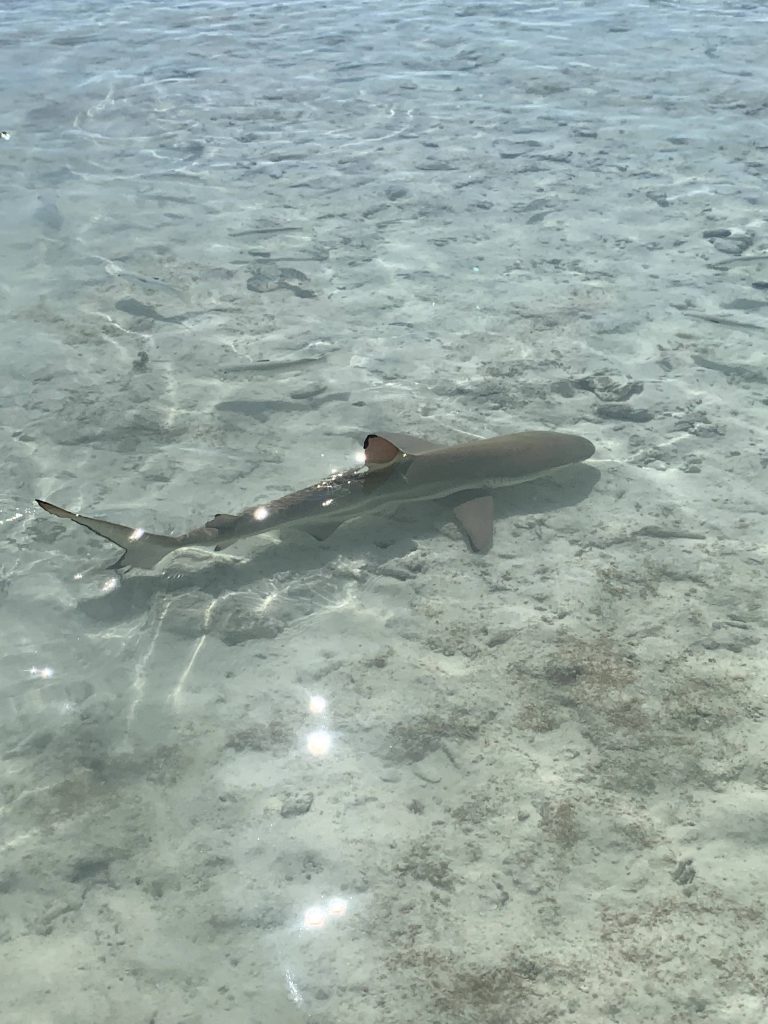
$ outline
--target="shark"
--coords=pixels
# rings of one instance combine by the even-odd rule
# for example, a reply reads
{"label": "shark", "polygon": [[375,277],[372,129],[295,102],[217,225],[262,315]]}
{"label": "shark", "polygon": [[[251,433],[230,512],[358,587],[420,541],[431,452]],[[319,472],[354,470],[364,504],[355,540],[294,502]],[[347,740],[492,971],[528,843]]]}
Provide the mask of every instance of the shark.
{"label": "shark", "polygon": [[219,551],[240,540],[289,527],[300,529],[323,542],[344,522],[360,516],[394,509],[409,503],[448,498],[471,551],[485,553],[492,547],[494,515],[493,491],[534,479],[588,459],[596,452],[593,443],[579,435],[550,431],[525,431],[447,446],[407,434],[387,432],[368,434],[363,442],[361,462],[352,469],[334,472],[318,482],[265,503],[251,506],[235,514],[217,513],[203,525],[176,536],[164,535],[76,513],[39,498],[36,503],[47,513],[74,522],[123,549],[119,560],[107,567],[114,570],[151,569],[172,552],[184,547],[207,547]]}

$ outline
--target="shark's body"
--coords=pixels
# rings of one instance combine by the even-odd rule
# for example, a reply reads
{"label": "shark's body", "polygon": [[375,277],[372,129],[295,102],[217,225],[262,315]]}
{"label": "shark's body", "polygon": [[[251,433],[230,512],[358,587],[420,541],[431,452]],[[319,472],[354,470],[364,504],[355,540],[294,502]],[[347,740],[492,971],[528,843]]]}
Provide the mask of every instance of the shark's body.
{"label": "shark's body", "polygon": [[447,447],[403,434],[369,434],[364,443],[365,463],[353,469],[336,473],[315,484],[262,505],[252,506],[235,515],[217,514],[204,525],[174,538],[76,514],[40,499],[37,503],[48,513],[74,521],[123,548],[123,555],[111,568],[151,568],[172,551],[182,547],[203,546],[221,550],[240,539],[287,527],[299,527],[319,539],[326,539],[343,521],[409,503],[452,496],[454,512],[474,551],[489,550],[493,531],[493,504],[490,490],[521,483],[591,457],[595,447],[582,436],[535,430]]}

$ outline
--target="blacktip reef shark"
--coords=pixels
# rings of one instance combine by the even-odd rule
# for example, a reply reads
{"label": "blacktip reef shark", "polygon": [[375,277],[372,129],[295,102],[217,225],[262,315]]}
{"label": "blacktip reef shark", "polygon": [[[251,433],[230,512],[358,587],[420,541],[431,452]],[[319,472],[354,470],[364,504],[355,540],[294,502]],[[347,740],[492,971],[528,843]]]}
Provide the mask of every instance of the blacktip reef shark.
{"label": "blacktip reef shark", "polygon": [[188,547],[212,547],[218,552],[236,541],[286,527],[296,527],[323,541],[345,521],[362,515],[395,508],[408,503],[451,497],[454,513],[473,551],[486,553],[492,544],[494,511],[491,490],[519,484],[591,457],[595,450],[593,444],[582,436],[546,431],[528,431],[446,447],[420,438],[398,433],[369,434],[363,443],[363,463],[350,470],[336,472],[315,484],[269,502],[244,509],[240,514],[217,514],[202,526],[177,536],[165,536],[78,514],[38,499],[38,503],[47,513],[76,522],[120,547],[124,553],[109,569],[151,568],[176,549]]}

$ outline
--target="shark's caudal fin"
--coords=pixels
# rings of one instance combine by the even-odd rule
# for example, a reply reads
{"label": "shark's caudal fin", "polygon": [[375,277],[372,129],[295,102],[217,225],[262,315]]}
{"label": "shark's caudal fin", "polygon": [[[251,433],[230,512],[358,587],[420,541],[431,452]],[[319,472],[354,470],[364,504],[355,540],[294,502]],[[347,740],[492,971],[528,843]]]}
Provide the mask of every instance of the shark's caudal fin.
{"label": "shark's caudal fin", "polygon": [[110,568],[115,569],[141,568],[150,569],[173,550],[183,545],[183,540],[173,537],[149,533],[141,529],[135,529],[104,520],[79,515],[43,500],[37,499],[38,505],[47,512],[58,517],[67,519],[83,526],[120,547],[124,553]]}

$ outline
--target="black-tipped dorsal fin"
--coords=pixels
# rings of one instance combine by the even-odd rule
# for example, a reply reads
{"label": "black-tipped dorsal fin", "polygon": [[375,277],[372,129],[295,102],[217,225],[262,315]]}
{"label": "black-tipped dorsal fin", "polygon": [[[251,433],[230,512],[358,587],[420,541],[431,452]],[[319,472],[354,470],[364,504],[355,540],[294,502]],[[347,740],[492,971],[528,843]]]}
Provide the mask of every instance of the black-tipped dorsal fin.
{"label": "black-tipped dorsal fin", "polygon": [[366,465],[384,465],[390,463],[400,454],[417,455],[439,448],[439,445],[426,439],[403,433],[388,432],[368,434],[363,443]]}
{"label": "black-tipped dorsal fin", "polygon": [[214,517],[213,517],[205,523],[206,528],[210,528],[220,530],[225,530],[240,518],[236,515],[221,513],[216,513]]}

